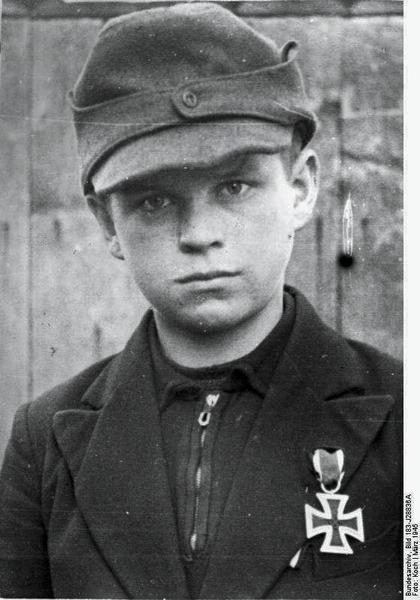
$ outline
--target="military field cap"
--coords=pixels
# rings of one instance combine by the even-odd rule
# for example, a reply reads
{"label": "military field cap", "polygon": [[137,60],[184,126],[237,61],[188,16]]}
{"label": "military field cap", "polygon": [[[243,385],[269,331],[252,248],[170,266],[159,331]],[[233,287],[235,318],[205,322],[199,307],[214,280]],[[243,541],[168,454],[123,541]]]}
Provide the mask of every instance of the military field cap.
{"label": "military field cap", "polygon": [[86,194],[92,190],[92,180],[96,190],[108,190],[138,173],[181,164],[189,165],[237,150],[273,151],[290,141],[292,126],[299,126],[303,147],[312,138],[316,128],[316,117],[309,108],[300,71],[296,61],[296,42],[288,42],[280,49],[270,40],[257,32],[242,20],[217,4],[200,2],[136,11],[111,20],[103,28],[70,95],[81,162],[82,184]]}

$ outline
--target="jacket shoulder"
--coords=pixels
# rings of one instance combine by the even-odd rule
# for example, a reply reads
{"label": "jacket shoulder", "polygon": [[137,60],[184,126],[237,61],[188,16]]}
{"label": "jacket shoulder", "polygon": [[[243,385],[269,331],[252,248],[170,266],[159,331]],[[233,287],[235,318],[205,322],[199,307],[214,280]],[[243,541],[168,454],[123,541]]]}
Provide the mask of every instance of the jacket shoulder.
{"label": "jacket shoulder", "polygon": [[80,408],[81,400],[85,393],[97,378],[108,369],[116,355],[111,355],[91,365],[71,378],[65,381],[45,392],[36,399],[25,404],[20,408],[27,411],[28,421],[35,426],[44,426],[51,421],[54,415],[61,410],[76,408]]}

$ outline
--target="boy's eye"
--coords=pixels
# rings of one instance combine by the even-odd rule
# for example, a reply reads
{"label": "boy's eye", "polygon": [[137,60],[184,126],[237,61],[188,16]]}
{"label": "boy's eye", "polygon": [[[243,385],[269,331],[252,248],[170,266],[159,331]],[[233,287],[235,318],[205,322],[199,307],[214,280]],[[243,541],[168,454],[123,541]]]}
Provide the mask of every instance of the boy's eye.
{"label": "boy's eye", "polygon": [[221,187],[221,193],[231,196],[238,196],[244,193],[248,190],[250,186],[243,182],[239,180],[235,180],[224,183]]}
{"label": "boy's eye", "polygon": [[152,195],[142,199],[141,206],[143,210],[149,213],[156,212],[165,208],[170,205],[171,201],[167,196],[159,195]]}

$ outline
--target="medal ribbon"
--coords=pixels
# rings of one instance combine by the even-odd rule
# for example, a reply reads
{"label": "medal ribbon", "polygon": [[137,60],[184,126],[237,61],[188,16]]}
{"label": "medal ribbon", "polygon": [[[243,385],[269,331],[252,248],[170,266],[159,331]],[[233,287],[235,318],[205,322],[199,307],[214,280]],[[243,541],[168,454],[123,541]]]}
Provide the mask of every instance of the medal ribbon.
{"label": "medal ribbon", "polygon": [[344,473],[343,469],[344,463],[344,452],[340,449],[331,451],[323,448],[315,450],[313,457],[313,466],[322,490],[327,493],[334,494],[340,489],[342,480]]}

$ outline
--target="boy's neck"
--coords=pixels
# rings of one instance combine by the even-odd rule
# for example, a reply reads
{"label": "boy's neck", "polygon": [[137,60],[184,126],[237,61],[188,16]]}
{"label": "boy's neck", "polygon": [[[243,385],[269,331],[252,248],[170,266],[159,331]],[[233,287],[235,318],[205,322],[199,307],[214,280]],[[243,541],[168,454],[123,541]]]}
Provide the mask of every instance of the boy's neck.
{"label": "boy's neck", "polygon": [[283,310],[283,293],[277,295],[263,310],[247,320],[233,328],[212,334],[193,334],[169,323],[163,319],[155,311],[155,318],[159,339],[165,353],[170,360],[182,366],[193,368],[202,368],[232,361],[246,355],[258,346],[272,330],[281,318]]}

